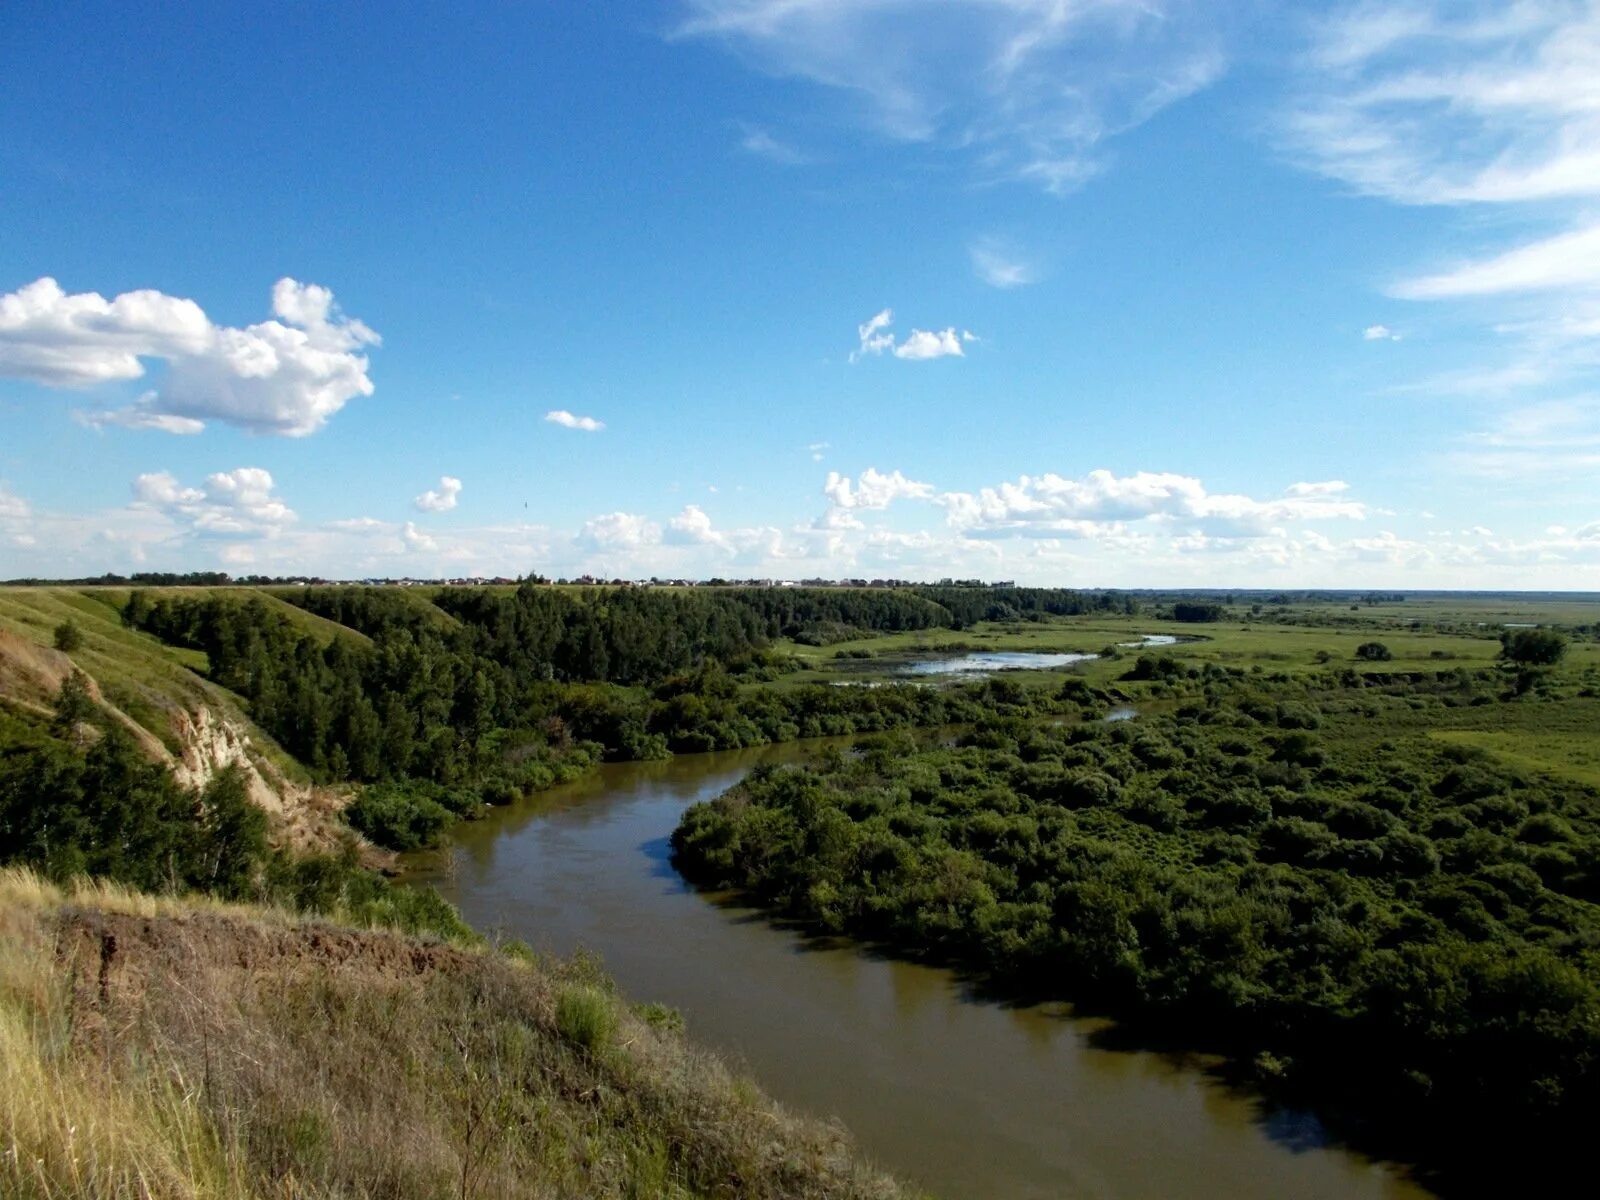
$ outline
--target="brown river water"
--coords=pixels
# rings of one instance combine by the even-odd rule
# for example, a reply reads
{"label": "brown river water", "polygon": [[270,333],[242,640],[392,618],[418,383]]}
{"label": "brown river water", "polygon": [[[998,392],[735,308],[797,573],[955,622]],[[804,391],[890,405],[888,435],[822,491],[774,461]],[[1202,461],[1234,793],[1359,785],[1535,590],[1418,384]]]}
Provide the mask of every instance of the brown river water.
{"label": "brown river water", "polygon": [[820,947],[749,910],[695,893],[668,862],[668,839],[686,805],[722,792],[758,762],[802,757],[824,742],[680,757],[665,763],[607,765],[583,780],[458,828],[447,860],[411,876],[436,885],[477,929],[522,938],[540,950],[568,954],[580,948],[596,952],[629,998],[665,1002],[683,1011],[691,1037],[720,1051],[787,1106],[844,1122],[873,1161],[947,1200],[1034,1200],[1049,1197],[1162,1200],[1419,1200],[1432,1195],[1392,1169],[1330,1144],[1314,1118],[1269,1111],[1206,1075],[1201,1063],[1150,1052],[1098,1048],[1093,1035],[1105,1023],[1073,1018],[1058,1006],[1019,1008],[979,999],[947,970],[883,959],[849,946]]}

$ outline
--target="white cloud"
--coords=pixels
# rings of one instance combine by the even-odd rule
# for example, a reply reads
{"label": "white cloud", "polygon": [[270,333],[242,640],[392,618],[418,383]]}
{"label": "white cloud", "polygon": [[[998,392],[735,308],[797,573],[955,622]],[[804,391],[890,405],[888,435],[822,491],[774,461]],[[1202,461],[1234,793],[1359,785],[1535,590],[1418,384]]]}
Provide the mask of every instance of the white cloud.
{"label": "white cloud", "polygon": [[722,540],[713,527],[710,517],[698,505],[690,504],[669,521],[664,537],[669,544],[688,545],[721,544]]}
{"label": "white cloud", "polygon": [[148,290],[124,293],[108,301],[96,293],[68,294],[48,276],[0,298],[0,374],[28,379],[50,387],[75,388],[140,378],[145,374],[144,359],[165,359],[168,371],[160,389],[146,393],[129,408],[83,414],[82,421],[95,427],[119,426],[179,433],[196,433],[206,421],[217,420],[260,433],[301,436],[317,431],[353,397],[373,394],[367,358],[358,351],[381,340],[362,322],[339,315],[328,289],[284,278],[272,289],[275,318],[242,329],[215,325],[195,302]]}
{"label": "white cloud", "polygon": [[981,489],[976,493],[946,492],[935,498],[946,509],[948,522],[969,537],[1096,537],[1123,533],[1123,523],[1153,521],[1169,527],[1237,537],[1253,537],[1270,533],[1284,523],[1307,520],[1364,519],[1366,506],[1343,497],[1346,486],[1340,481],[1295,484],[1282,497],[1259,500],[1243,495],[1210,493],[1198,478],[1169,473],[1139,472],[1122,478],[1106,470],[1097,470],[1078,480],[1050,473]]}
{"label": "white cloud", "polygon": [[893,351],[896,357],[909,360],[926,360],[949,356],[963,356],[962,340],[953,327],[940,331],[926,331],[914,329]]}
{"label": "white cloud", "polygon": [[263,468],[246,467],[208,475],[200,487],[186,487],[167,471],[142,474],[133,481],[134,507],[156,511],[184,524],[198,534],[225,537],[274,537],[298,517],[274,492],[275,486],[271,474]]}
{"label": "white cloud", "polygon": [[823,441],[809,444],[807,448],[811,456],[813,462],[820,462],[823,460],[825,452],[830,448],[830,443]]}
{"label": "white cloud", "polygon": [[210,345],[215,330],[198,304],[148,289],[124,293],[109,301],[96,293],[66,294],[54,278],[44,277],[0,298],[0,375],[27,379],[52,387],[83,387],[103,382],[135,379],[145,374],[141,357],[173,358],[204,353]]}
{"label": "white cloud", "polygon": [[1375,324],[1365,328],[1363,332],[1363,339],[1369,341],[1401,341],[1401,335],[1382,324]]}
{"label": "white cloud", "polygon": [[853,483],[849,477],[834,471],[829,472],[823,491],[835,508],[845,510],[883,510],[897,499],[931,499],[935,493],[933,485],[908,479],[898,469],[886,474],[869,467],[859,475]]}
{"label": "white cloud", "polygon": [[779,76],[804,79],[834,91],[886,137],[963,155],[983,177],[1034,181],[1053,191],[1070,191],[1100,168],[1103,143],[1214,81],[1224,69],[1215,20],[1194,6],[1172,0],[949,0],[932,10],[924,0],[683,0],[687,15],[677,34],[718,40],[758,68]]}
{"label": "white cloud", "polygon": [[1036,267],[1017,252],[998,239],[983,238],[969,246],[968,251],[973,269],[978,278],[990,286],[1001,289],[1010,289],[1035,283],[1039,277]]}
{"label": "white cloud", "polygon": [[586,522],[573,541],[582,548],[595,551],[628,551],[658,544],[662,539],[661,527],[644,516],[618,511],[593,518]]}
{"label": "white cloud", "polygon": [[1339,495],[1349,490],[1349,484],[1340,480],[1330,480],[1313,482],[1297,482],[1286,489],[1285,495],[1291,497],[1322,497]]}
{"label": "white cloud", "polygon": [[578,416],[567,410],[553,410],[545,413],[544,421],[567,428],[588,432],[597,432],[605,429],[605,423],[592,417]]}
{"label": "white cloud", "polygon": [[31,514],[31,507],[25,499],[12,492],[4,483],[0,483],[0,519],[25,519]]}
{"label": "white cloud", "polygon": [[73,418],[87,427],[102,431],[109,426],[137,430],[151,430],[182,436],[194,436],[204,431],[205,423],[201,420],[153,411],[158,398],[152,393],[148,393],[134,405],[124,409],[102,410],[73,410]]}
{"label": "white cloud", "polygon": [[896,335],[888,331],[893,322],[893,310],[885,308],[858,326],[859,347],[848,356],[852,364],[867,356],[878,355],[887,351],[897,358],[910,361],[921,361],[950,356],[963,357],[962,343],[980,340],[968,331],[958,335],[953,326],[941,331],[926,331],[914,328],[904,340],[897,343]]}
{"label": "white cloud", "polygon": [[1600,288],[1600,221],[1587,227],[1535,241],[1484,260],[1463,264],[1447,271],[1403,281],[1391,290],[1399,298],[1418,300],[1479,296],[1573,288]]}
{"label": "white cloud", "polygon": [[456,508],[463,484],[460,479],[446,475],[440,477],[438,490],[431,489],[414,498],[414,505],[418,510],[428,512],[446,512]]}
{"label": "white cloud", "polygon": [[1517,3],[1414,0],[1406,4],[1349,4],[1317,28],[1306,75],[1315,81],[1287,123],[1291,142],[1309,165],[1362,191],[1408,204],[1499,203],[1600,196],[1600,8],[1564,0],[1521,0]]}
{"label": "white cloud", "polygon": [[401,536],[406,549],[413,552],[428,553],[436,552],[439,548],[436,539],[418,528],[412,521],[406,521],[402,529]]}

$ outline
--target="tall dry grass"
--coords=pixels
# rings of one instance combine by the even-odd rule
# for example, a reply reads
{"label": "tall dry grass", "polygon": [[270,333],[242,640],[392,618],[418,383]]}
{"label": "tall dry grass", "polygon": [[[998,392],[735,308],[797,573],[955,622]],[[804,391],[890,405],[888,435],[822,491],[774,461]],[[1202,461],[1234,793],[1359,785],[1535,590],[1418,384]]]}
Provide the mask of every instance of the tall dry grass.
{"label": "tall dry grass", "polygon": [[903,1189],[861,1163],[841,1131],[787,1114],[684,1039],[658,1009],[633,1009],[587,964],[528,963],[487,949],[445,946],[219,904],[144,897],[120,889],[81,886],[66,892],[23,873],[3,872],[0,889],[0,1194],[25,1200],[66,1198],[469,1197],[900,1197]]}

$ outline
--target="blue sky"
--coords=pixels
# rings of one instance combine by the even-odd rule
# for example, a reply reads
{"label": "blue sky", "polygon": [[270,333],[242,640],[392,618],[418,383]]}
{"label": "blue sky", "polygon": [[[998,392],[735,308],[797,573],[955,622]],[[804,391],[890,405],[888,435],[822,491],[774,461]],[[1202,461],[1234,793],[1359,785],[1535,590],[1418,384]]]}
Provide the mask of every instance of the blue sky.
{"label": "blue sky", "polygon": [[0,11],[0,570],[0,577],[168,569],[280,573],[986,577],[1086,585],[1600,588],[1600,5],[1574,2],[1325,4],[1135,0],[685,0],[597,4],[201,6],[194,12],[14,0]]}

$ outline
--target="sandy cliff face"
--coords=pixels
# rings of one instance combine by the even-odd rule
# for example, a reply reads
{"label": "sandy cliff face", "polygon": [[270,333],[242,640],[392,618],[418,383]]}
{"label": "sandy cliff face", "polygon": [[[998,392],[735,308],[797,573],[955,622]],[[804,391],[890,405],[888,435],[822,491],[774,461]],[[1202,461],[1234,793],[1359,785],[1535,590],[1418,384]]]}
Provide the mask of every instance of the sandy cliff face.
{"label": "sandy cliff face", "polygon": [[349,798],[345,791],[290,781],[264,756],[254,751],[248,726],[202,705],[190,710],[179,709],[172,716],[173,730],[182,749],[178,757],[167,756],[176,779],[187,788],[202,788],[227,767],[237,767],[244,774],[252,801],[267,812],[277,839],[295,849],[331,849],[338,843],[341,827],[335,818]]}

